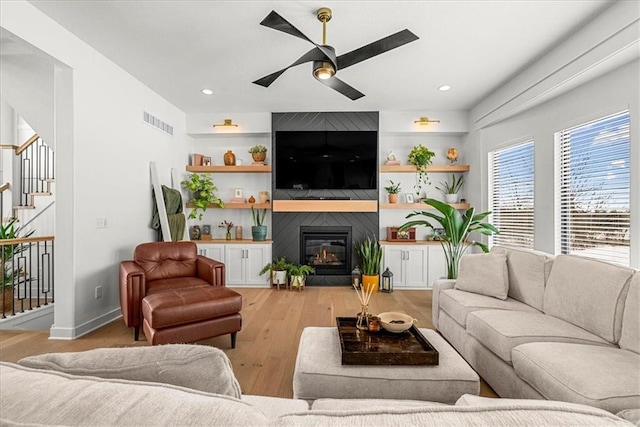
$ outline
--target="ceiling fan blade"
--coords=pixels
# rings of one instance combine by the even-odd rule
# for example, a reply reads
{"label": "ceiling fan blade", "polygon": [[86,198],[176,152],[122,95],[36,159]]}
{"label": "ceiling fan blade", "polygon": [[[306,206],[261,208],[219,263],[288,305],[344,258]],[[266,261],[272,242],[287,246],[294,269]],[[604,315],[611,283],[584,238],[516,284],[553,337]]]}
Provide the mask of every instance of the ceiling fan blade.
{"label": "ceiling fan blade", "polygon": [[307,41],[313,43],[310,39],[275,11],[271,11],[263,20],[260,24],[261,25],[286,33]]}
{"label": "ceiling fan blade", "polygon": [[334,52],[333,51],[315,43],[275,11],[271,11],[259,24],[294,36],[307,41],[311,43],[323,53],[324,53],[325,58],[317,59],[319,60],[327,58],[332,64],[337,69],[337,60]]}
{"label": "ceiling fan blade", "polygon": [[307,62],[317,61],[324,60],[326,57],[322,51],[317,48],[313,48],[302,56],[297,60],[287,67],[254,81],[253,83],[264,87],[268,87],[281,75],[288,69]]}
{"label": "ceiling fan blade", "polygon": [[419,39],[417,36],[407,29],[405,29],[396,33],[337,57],[338,66],[338,70],[343,69],[383,53]]}
{"label": "ceiling fan blade", "polygon": [[354,101],[360,98],[366,96],[356,89],[334,76],[335,77],[325,80],[316,79],[324,84],[328,86]]}

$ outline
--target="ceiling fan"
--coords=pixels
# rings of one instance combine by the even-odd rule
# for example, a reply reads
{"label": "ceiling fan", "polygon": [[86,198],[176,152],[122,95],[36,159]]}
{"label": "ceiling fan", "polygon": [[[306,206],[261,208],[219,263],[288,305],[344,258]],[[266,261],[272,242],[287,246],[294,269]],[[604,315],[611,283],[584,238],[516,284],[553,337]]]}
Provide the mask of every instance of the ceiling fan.
{"label": "ceiling fan", "polygon": [[344,54],[336,56],[334,48],[326,43],[326,25],[333,15],[330,8],[323,7],[316,11],[317,19],[322,22],[323,28],[322,45],[316,44],[275,11],[270,12],[260,25],[284,32],[309,42],[316,46],[287,67],[252,82],[263,87],[268,87],[281,75],[290,68],[308,62],[313,62],[313,75],[317,80],[353,100],[361,98],[365,95],[335,76],[338,71],[416,40],[417,36],[407,29],[403,30]]}

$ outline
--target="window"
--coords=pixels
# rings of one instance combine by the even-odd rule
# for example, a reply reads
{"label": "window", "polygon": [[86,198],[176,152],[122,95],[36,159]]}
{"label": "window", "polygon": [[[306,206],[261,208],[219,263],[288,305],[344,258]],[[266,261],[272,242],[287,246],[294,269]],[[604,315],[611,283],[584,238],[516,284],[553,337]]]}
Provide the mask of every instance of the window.
{"label": "window", "polygon": [[557,252],[595,258],[628,266],[630,262],[629,256],[630,232],[630,171],[629,112],[625,111],[608,117],[559,132],[556,136],[557,141],[556,210],[558,231]]}
{"label": "window", "polygon": [[513,247],[533,248],[534,228],[534,141],[529,141],[498,150],[489,153],[489,185],[490,209],[492,213],[491,222],[500,230],[500,234],[496,234],[489,239],[492,246],[496,244]]}

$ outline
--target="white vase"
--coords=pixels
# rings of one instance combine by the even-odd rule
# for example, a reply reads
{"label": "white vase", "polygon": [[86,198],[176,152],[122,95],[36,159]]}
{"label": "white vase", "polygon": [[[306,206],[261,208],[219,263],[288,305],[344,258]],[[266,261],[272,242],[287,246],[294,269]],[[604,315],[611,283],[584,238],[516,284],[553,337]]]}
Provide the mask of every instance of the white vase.
{"label": "white vase", "polygon": [[452,204],[458,203],[459,199],[459,195],[457,194],[445,194],[445,199],[447,203]]}

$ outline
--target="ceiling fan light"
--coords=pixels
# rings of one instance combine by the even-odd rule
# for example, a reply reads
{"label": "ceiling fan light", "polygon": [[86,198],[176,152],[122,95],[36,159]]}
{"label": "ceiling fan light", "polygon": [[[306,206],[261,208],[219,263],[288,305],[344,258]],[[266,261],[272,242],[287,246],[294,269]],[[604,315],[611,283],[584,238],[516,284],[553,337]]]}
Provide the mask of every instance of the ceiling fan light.
{"label": "ceiling fan light", "polygon": [[314,63],[314,78],[321,80],[325,80],[329,79],[335,75],[335,69],[332,63],[323,61],[319,61]]}

